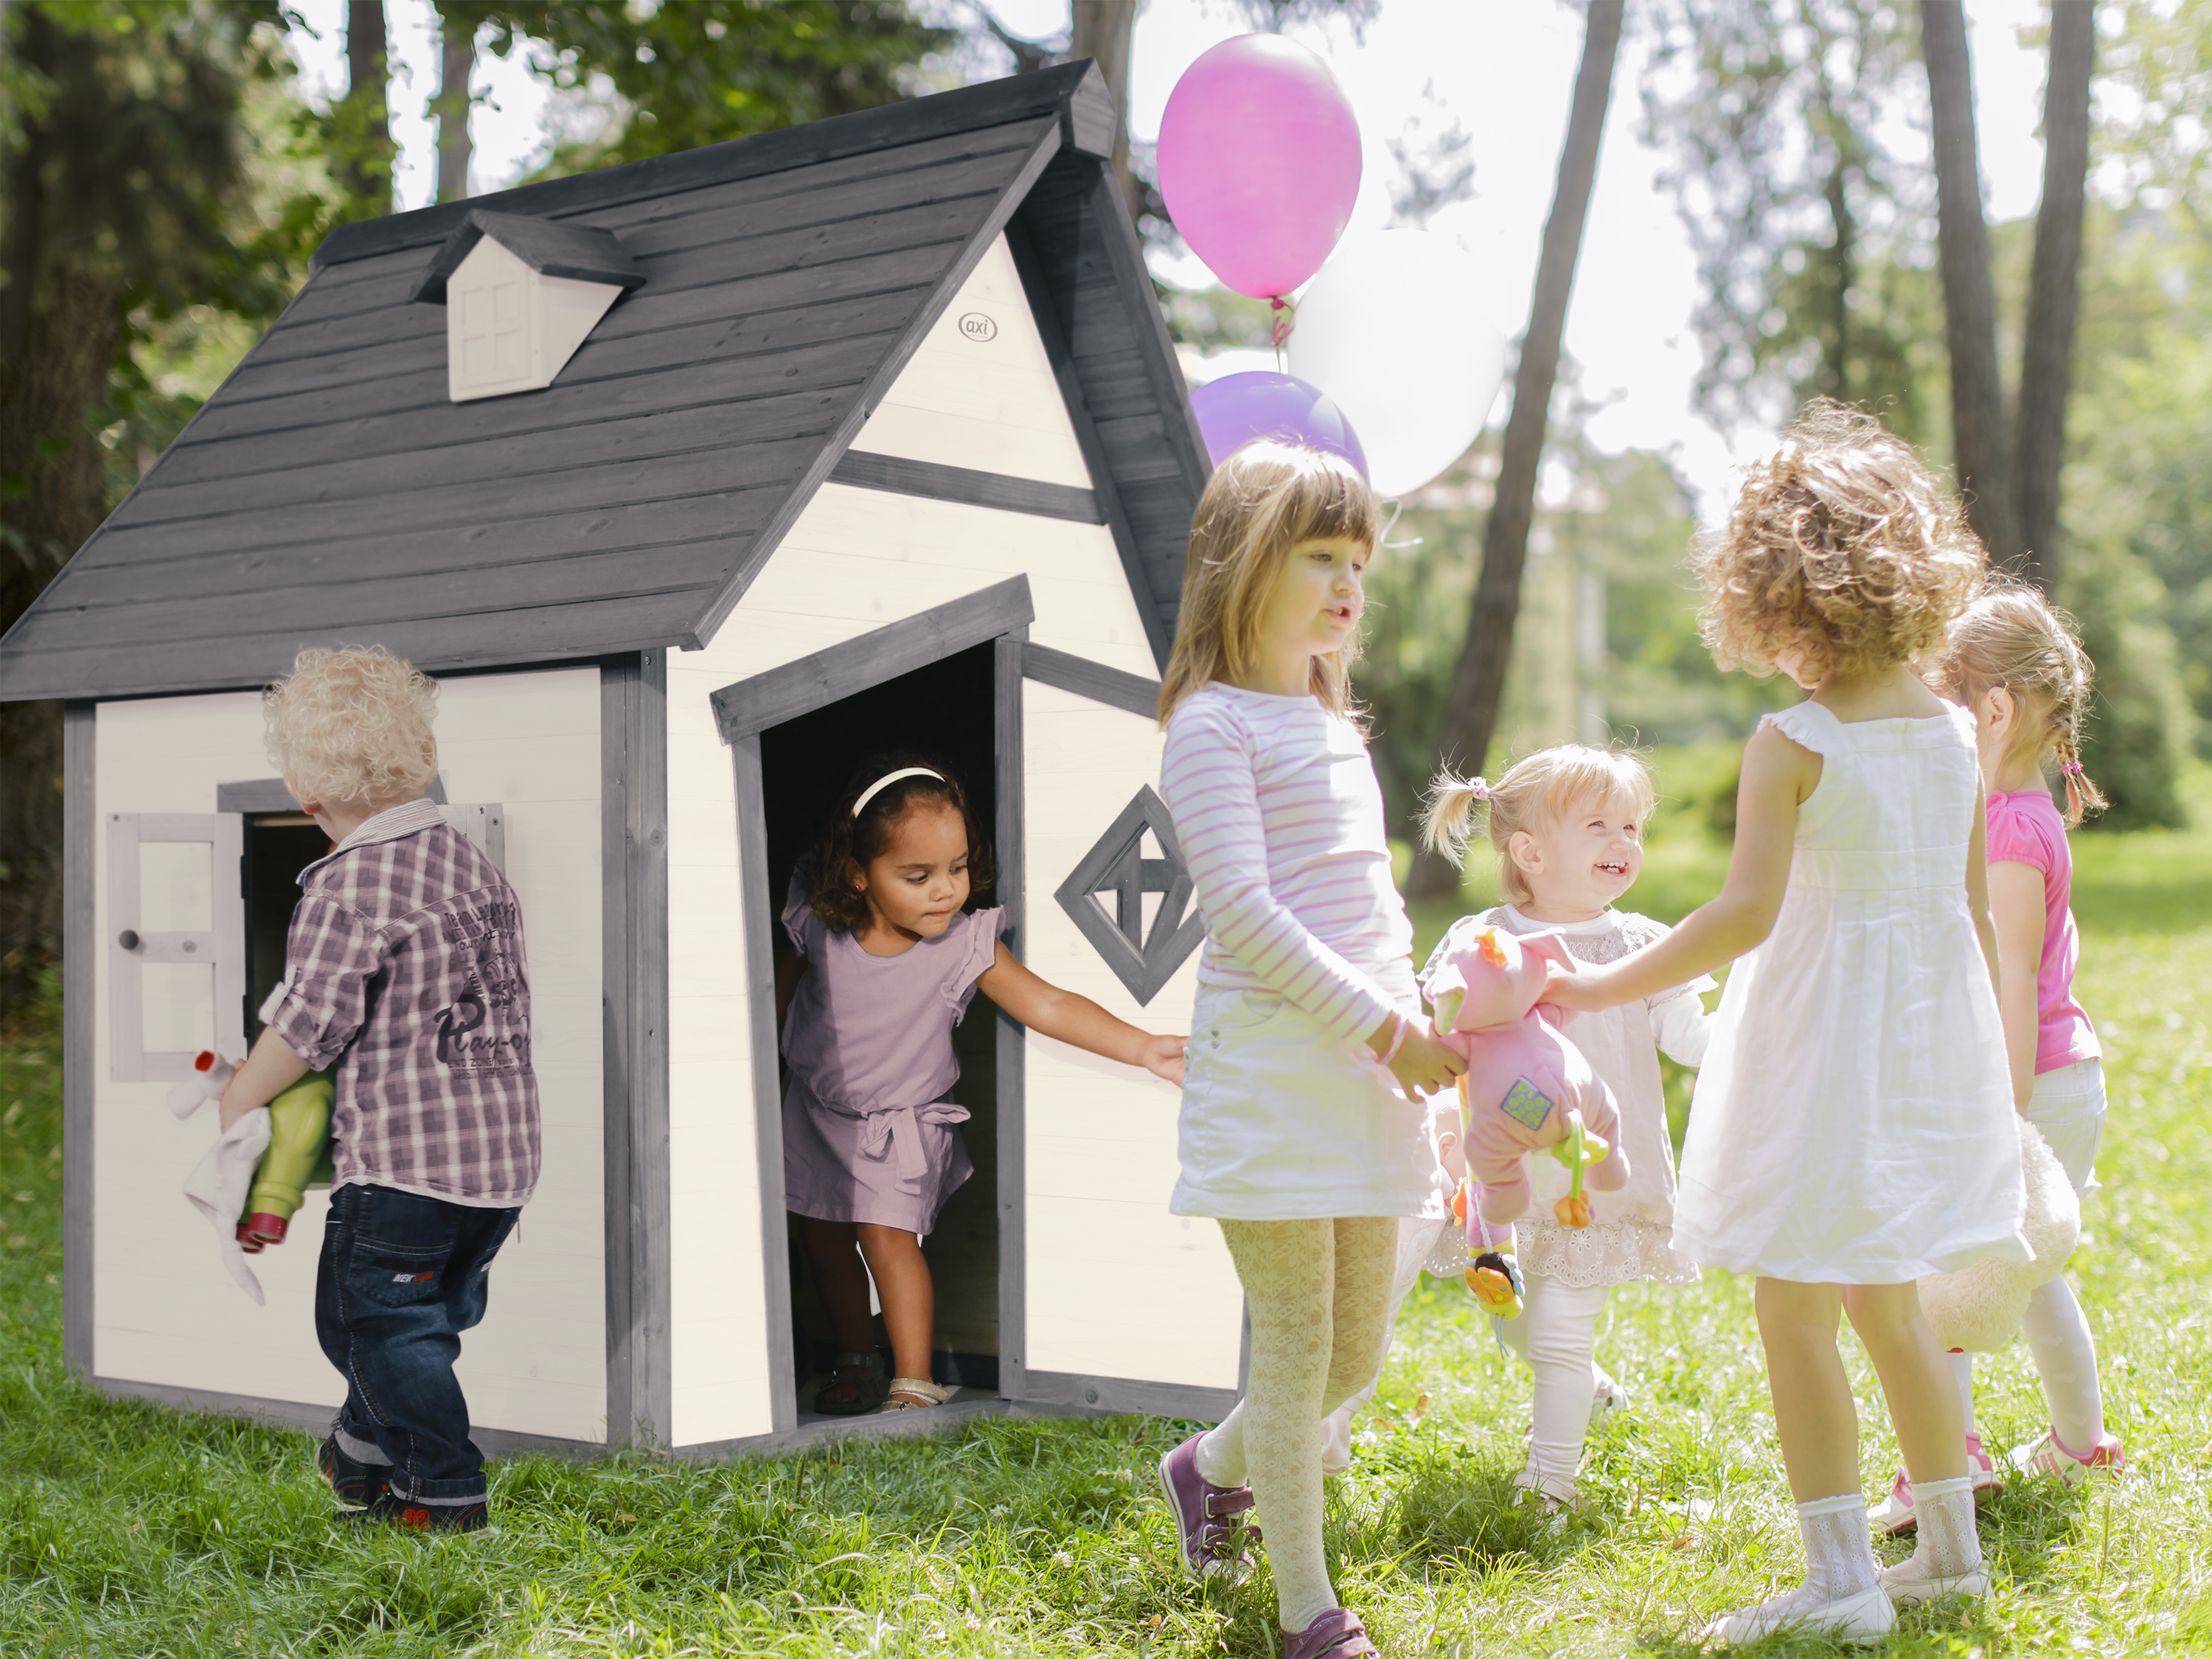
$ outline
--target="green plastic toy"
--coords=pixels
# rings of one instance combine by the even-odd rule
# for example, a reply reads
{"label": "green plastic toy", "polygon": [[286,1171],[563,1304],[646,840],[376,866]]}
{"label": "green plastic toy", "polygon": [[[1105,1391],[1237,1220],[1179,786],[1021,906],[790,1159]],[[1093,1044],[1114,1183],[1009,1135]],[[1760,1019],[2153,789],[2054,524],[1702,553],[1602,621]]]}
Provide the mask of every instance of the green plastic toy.
{"label": "green plastic toy", "polygon": [[330,1127],[336,1094],[331,1073],[319,1073],[305,1077],[270,1101],[271,1134],[270,1143],[259,1159],[236,1235],[241,1248],[250,1255],[283,1240],[290,1219],[303,1202],[305,1191],[311,1187],[327,1187],[334,1177]]}

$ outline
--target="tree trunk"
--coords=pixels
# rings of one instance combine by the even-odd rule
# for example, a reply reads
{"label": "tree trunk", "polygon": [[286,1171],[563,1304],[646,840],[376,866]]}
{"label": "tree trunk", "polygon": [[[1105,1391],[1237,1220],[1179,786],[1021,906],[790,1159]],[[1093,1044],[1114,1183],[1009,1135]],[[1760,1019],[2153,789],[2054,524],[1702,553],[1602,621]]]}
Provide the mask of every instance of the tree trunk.
{"label": "tree trunk", "polygon": [[1133,224],[1142,206],[1142,191],[1130,167],[1127,131],[1127,81],[1138,0],[1072,0],[1071,59],[1095,58],[1115,100],[1119,115],[1110,165],[1118,187]]}
{"label": "tree trunk", "polygon": [[[1503,441],[1500,470],[1486,529],[1482,565],[1467,634],[1445,708],[1440,754],[1479,769],[1494,733],[1515,627],[1550,402],[1557,378],[1565,314],[1590,198],[1622,25],[1623,0],[1589,0],[1584,46],[1534,286],[1530,319],[1520,349],[1511,410]],[[1407,881],[1409,897],[1437,897],[1456,891],[1459,874],[1449,860],[1422,849]]]}
{"label": "tree trunk", "polygon": [[2045,118],[2045,165],[2042,201],[2039,210],[2023,343],[2018,429],[2019,526],[2024,549],[2020,572],[2050,593],[2057,590],[2060,494],[2071,354],[2077,313],[2088,150],[2090,90],[2095,43],[2093,0],[2057,0],[2053,7]]}
{"label": "tree trunk", "polygon": [[1849,204],[1847,168],[1839,158],[1832,172],[1824,193],[1831,216],[1832,239],[1830,258],[1832,264],[1832,337],[1824,343],[1824,389],[1839,402],[1850,402],[1850,295],[1856,283],[1856,222]]}
{"label": "tree trunk", "polygon": [[391,212],[393,149],[389,131],[388,106],[389,70],[386,21],[382,0],[349,0],[347,40],[349,90],[336,111],[335,150],[338,173],[353,202],[355,216],[378,216]]}
{"label": "tree trunk", "polygon": [[470,86],[475,59],[474,27],[450,1],[441,10],[441,74],[440,92],[433,110],[438,118],[436,201],[445,203],[465,199],[469,194],[469,169],[471,150],[469,120],[471,105]]}
{"label": "tree trunk", "polygon": [[1939,255],[1947,319],[1955,463],[1971,524],[1997,564],[2016,566],[2022,554],[1996,339],[1996,318],[1986,228],[1981,203],[1967,37],[1960,0],[1921,0],[1923,52],[1930,92],[1934,159],[1939,196]]}

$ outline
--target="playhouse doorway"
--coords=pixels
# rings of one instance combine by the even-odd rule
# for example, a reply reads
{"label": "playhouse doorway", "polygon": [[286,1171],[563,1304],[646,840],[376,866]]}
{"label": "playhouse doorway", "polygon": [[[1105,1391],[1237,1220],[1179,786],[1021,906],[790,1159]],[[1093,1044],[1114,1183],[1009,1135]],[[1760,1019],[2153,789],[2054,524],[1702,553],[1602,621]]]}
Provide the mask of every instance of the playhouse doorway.
{"label": "playhouse doorway", "polygon": [[[957,776],[987,836],[994,833],[1000,775],[995,738],[995,647],[985,642],[891,678],[759,732],[771,946],[778,955],[788,950],[778,921],[795,870],[860,761],[878,750],[910,749],[937,757]],[[953,1037],[962,1073],[954,1097],[971,1115],[962,1130],[975,1174],[948,1199],[923,1247],[937,1291],[932,1366],[937,1381],[993,1395],[998,1392],[1000,1341],[1000,1092],[995,1016],[980,995]],[[796,1226],[790,1237],[792,1332],[799,1422],[811,1420],[809,1406],[836,1346]],[[971,908],[1002,902],[998,892],[977,892]]]}

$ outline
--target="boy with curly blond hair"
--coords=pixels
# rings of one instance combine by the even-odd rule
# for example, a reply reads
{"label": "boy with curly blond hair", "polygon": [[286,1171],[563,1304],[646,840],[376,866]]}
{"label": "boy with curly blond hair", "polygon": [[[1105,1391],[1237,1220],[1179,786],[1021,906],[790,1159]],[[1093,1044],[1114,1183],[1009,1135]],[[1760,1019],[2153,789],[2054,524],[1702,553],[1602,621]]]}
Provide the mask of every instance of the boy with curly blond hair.
{"label": "boy with curly blond hair", "polygon": [[461,1334],[483,1317],[489,1266],[532,1192],[540,1170],[539,1123],[520,904],[498,866],[446,822],[424,792],[436,775],[435,683],[380,647],[308,648],[264,695],[267,748],[293,797],[332,839],[332,851],[302,872],[283,980],[260,1012],[266,1028],[222,1097],[222,1127],[265,1104],[308,1071],[335,1068],[332,1188],[319,1266],[314,1318],[322,1350],[347,1380],[346,1395],[317,1466],[355,1518],[426,1529],[476,1530],[489,1518],[482,1455],[470,1440],[468,1408],[453,1370]]}

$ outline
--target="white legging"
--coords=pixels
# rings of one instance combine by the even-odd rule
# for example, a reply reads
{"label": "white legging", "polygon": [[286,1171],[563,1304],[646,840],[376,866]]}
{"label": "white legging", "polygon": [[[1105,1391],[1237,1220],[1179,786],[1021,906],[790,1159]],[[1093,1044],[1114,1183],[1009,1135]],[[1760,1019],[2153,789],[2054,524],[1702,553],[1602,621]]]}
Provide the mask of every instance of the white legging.
{"label": "white legging", "polygon": [[1398,1233],[1396,1218],[1342,1218],[1220,1223],[1246,1298],[1252,1334],[1245,1395],[1229,1417],[1201,1439],[1195,1456],[1200,1474],[1215,1486],[1251,1486],[1266,1534],[1283,1630],[1297,1632],[1338,1603],[1328,1578],[1322,1543],[1322,1420],[1376,1375],[1387,1335]]}
{"label": "white legging", "polygon": [[1594,1362],[1595,1329],[1611,1287],[1568,1285],[1554,1277],[1528,1274],[1525,1312],[1519,1320],[1495,1322],[1500,1338],[1528,1363],[1534,1376],[1532,1454],[1540,1492],[1558,1502],[1571,1502],[1595,1390],[1602,1377]]}
{"label": "white legging", "polygon": [[[2063,1448],[2085,1458],[2103,1441],[2105,1426],[2094,1340],[2076,1297],[2063,1274],[2042,1284],[2032,1293],[2021,1325],[2045,1392],[2051,1430]],[[1959,1381],[1967,1431],[1976,1432],[1970,1356],[1954,1352],[1951,1358]]]}

